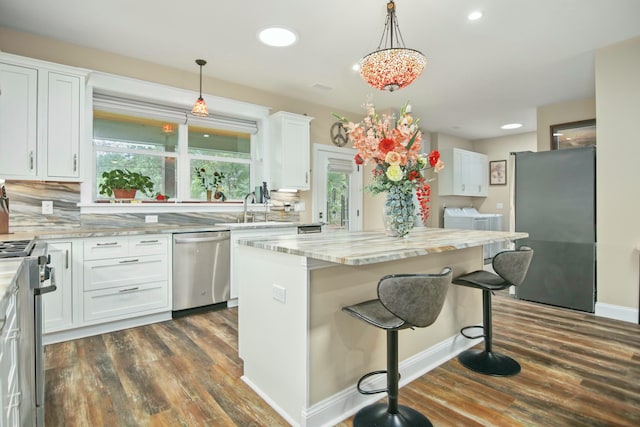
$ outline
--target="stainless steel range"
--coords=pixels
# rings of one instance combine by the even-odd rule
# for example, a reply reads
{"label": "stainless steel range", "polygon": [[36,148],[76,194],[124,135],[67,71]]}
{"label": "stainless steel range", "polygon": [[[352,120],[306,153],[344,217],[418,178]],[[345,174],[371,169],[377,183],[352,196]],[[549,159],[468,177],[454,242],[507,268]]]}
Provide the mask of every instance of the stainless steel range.
{"label": "stainless steel range", "polygon": [[21,426],[44,426],[44,348],[42,342],[43,320],[43,312],[41,295],[56,290],[54,271],[50,264],[46,243],[29,240],[0,242],[0,258],[23,257],[23,264],[16,282],[18,287],[17,296],[17,306],[20,331],[18,345],[18,350],[20,357],[19,376],[21,394],[20,411]]}
{"label": "stainless steel range", "polygon": [[0,258],[19,257],[25,257],[30,255],[35,245],[35,240],[18,240],[16,241],[0,241]]}

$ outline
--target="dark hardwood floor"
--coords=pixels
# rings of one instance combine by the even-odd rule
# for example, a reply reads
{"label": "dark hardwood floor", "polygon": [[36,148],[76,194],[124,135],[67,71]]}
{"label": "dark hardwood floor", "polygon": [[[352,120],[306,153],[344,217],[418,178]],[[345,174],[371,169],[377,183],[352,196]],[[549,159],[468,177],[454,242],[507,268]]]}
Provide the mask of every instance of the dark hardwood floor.
{"label": "dark hardwood floor", "polygon": [[[494,350],[514,356],[522,364],[522,373],[510,378],[489,377],[466,370],[454,358],[400,390],[400,403],[411,406],[428,416],[435,426],[640,426],[640,326],[518,300],[503,294],[494,297]],[[90,426],[282,426],[289,425],[241,381],[242,363],[237,354],[237,309],[229,309],[182,318],[167,322],[47,346],[45,350],[46,368],[46,425],[51,427]],[[338,426],[350,426],[352,419],[347,419]]]}

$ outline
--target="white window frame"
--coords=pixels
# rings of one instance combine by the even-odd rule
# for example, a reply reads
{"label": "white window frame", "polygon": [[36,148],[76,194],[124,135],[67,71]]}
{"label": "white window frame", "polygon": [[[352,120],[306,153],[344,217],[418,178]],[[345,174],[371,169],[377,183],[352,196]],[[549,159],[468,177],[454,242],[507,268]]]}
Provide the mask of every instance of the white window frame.
{"label": "white window frame", "polygon": [[[96,93],[163,105],[169,105],[182,109],[188,113],[199,94],[195,92],[154,83],[100,72],[93,72],[88,80],[85,103],[86,123],[85,131],[88,136],[85,142],[86,153],[91,153],[92,160],[81,185],[81,213],[95,213],[110,210],[138,212],[146,209],[143,204],[119,204],[95,204],[95,159],[93,145],[93,94]],[[268,179],[268,167],[263,156],[269,133],[269,108],[258,105],[207,94],[203,94],[210,112],[234,118],[256,122],[258,131],[251,136],[251,164],[250,189],[258,182]],[[182,210],[215,210],[219,211],[234,210],[220,204],[198,204],[180,203]],[[178,175],[184,166],[189,167],[189,156],[186,141],[178,141]],[[179,180],[178,196],[182,198],[189,192],[188,188],[189,184]],[[177,205],[168,204],[162,207],[155,206],[154,211],[176,211]],[[186,116],[189,122],[203,124],[196,119]],[[186,132],[180,133],[186,138]],[[223,161],[230,161],[228,157]],[[212,123],[206,123],[207,127]]]}

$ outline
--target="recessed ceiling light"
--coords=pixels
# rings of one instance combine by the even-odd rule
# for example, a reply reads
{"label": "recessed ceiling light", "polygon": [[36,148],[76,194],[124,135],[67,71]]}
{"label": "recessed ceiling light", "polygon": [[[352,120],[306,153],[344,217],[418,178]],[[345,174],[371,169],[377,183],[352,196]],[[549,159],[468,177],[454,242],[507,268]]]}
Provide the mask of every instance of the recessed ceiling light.
{"label": "recessed ceiling light", "polygon": [[523,126],[522,124],[518,123],[509,123],[511,124],[506,124],[501,126],[501,129],[509,130],[512,129],[517,129]]}
{"label": "recessed ceiling light", "polygon": [[356,71],[360,71],[360,65],[359,63],[355,63],[352,67],[352,70],[358,72]]}
{"label": "recessed ceiling light", "polygon": [[284,47],[289,46],[293,44],[297,41],[297,37],[296,33],[289,29],[282,27],[273,26],[265,29],[259,32],[258,36],[261,41],[265,44],[270,46],[279,47]]}
{"label": "recessed ceiling light", "polygon": [[472,11],[468,16],[468,20],[473,21],[477,20],[481,18],[482,18],[483,14],[481,11]]}

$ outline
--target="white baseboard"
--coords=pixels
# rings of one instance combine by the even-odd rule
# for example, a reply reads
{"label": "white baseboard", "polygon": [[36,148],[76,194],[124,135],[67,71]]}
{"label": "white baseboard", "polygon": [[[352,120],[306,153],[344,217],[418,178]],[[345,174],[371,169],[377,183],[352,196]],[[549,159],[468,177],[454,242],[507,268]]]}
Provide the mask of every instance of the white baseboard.
{"label": "white baseboard", "polygon": [[[383,397],[383,394],[371,395],[361,395],[357,390],[354,385],[310,407],[302,412],[302,423],[291,425],[305,427],[325,427],[333,426],[356,413],[359,409],[376,401]],[[400,388],[456,356],[460,352],[469,348],[482,341],[481,339],[469,340],[457,334],[401,362],[399,368],[401,375]],[[367,389],[380,388],[386,388],[386,378],[383,374],[365,382]]]}
{"label": "white baseboard", "polygon": [[596,302],[595,309],[595,315],[602,317],[634,323],[638,323],[639,310],[638,309],[615,305],[603,303]]}
{"label": "white baseboard", "polygon": [[102,334],[139,326],[171,320],[172,316],[171,311],[169,311],[122,320],[87,326],[80,327],[62,331],[43,334],[43,344],[47,345],[70,340],[96,335]]}

